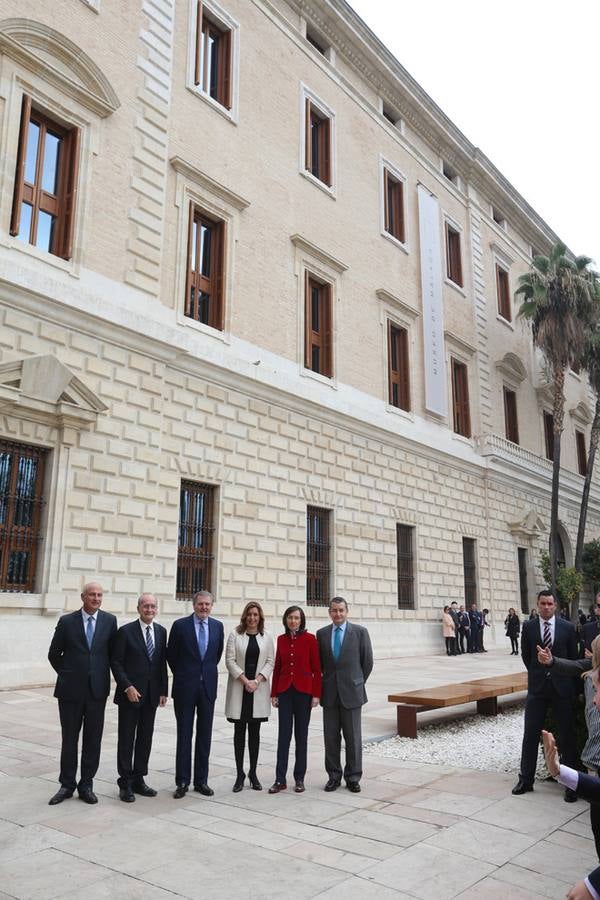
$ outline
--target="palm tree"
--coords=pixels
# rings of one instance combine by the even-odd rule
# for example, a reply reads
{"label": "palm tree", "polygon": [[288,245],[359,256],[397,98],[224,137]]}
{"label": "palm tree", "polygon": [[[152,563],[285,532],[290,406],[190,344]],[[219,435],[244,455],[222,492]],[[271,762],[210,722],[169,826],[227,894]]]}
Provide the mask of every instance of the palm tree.
{"label": "palm tree", "polygon": [[591,431],[589,449],[579,519],[575,559],[575,567],[578,572],[582,572],[582,564],[587,514],[592,477],[596,453],[600,439],[600,333],[596,328],[587,338],[581,360],[582,367],[587,371],[588,381],[596,397],[595,411]]}
{"label": "palm tree", "polygon": [[582,256],[574,259],[568,256],[566,246],[561,241],[552,248],[548,257],[535,256],[530,271],[520,277],[516,295],[522,295],[524,299],[518,314],[531,322],[533,342],[541,351],[552,378],[553,396],[553,465],[549,548],[552,590],[556,592],[556,543],[558,516],[561,440],[564,418],[564,383],[566,370],[580,359],[586,335],[598,304],[598,280],[595,272],[589,268],[592,259]]}

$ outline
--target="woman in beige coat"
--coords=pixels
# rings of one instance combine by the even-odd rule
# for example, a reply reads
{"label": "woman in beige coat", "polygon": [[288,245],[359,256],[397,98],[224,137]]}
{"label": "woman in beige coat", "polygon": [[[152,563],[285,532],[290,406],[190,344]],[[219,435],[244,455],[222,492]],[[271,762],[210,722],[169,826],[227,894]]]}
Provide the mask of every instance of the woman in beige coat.
{"label": "woman in beige coat", "polygon": [[450,606],[445,606],[443,612],[442,618],[443,634],[445,641],[447,655],[455,655],[455,637],[456,631],[454,622],[450,613]]}
{"label": "woman in beige coat", "polygon": [[260,725],[269,718],[271,706],[269,680],[274,666],[274,643],[272,638],[264,629],[264,614],[259,602],[249,602],[243,610],[239,625],[228,637],[225,656],[226,666],[229,674],[226,694],[225,713],[228,720],[234,724],[234,747],[237,775],[232,792],[241,792],[246,778],[243,766],[246,738],[246,726],[248,731],[249,768],[248,777],[253,790],[262,790],[256,771],[260,741]]}

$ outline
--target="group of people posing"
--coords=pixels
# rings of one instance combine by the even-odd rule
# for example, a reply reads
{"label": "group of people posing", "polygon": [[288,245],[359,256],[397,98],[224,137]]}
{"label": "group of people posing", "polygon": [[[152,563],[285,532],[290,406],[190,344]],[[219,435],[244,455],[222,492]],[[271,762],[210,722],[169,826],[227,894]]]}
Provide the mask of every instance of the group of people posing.
{"label": "group of people posing", "polygon": [[[209,592],[200,590],[193,598],[193,613],[174,622],[169,635],[155,620],[158,610],[157,600],[150,592],[140,595],[137,606],[138,618],[118,629],[115,615],[102,611],[103,589],[95,581],[84,586],[81,609],[59,618],[47,657],[58,675],[54,694],[58,701],[62,735],[59,789],[49,802],[53,806],[77,794],[86,804],[98,803],[92,784],[99,766],[106,701],[109,695],[111,669],[116,683],[114,701],[118,706],[117,772],[120,800],[133,803],[138,795],[150,797],[158,792],[146,783],[157,707],[167,704],[169,667],[173,673],[172,692],[177,730],[174,799],[183,798],[190,787],[206,797],[214,793],[208,782],[210,749],[218,681],[218,666],[224,650],[228,679],[224,713],[234,727],[233,741],[236,772],[233,792],[242,791],[247,777],[252,790],[263,790],[257,775],[261,723],[268,719],[272,707],[277,709],[279,723],[275,780],[268,793],[275,794],[287,789],[288,756],[293,733],[295,738],[294,791],[302,794],[307,764],[307,741],[311,710],[320,703],[323,709],[326,791],[335,791],[344,780],[349,791],[359,792],[362,773],[361,707],[367,702],[365,685],[374,664],[368,629],[348,621],[348,604],[343,597],[334,597],[329,604],[330,623],[313,634],[307,631],[304,611],[298,606],[290,606],[283,615],[283,631],[276,643],[266,630],[262,606],[257,602],[246,603],[238,625],[225,640],[223,623],[211,615],[214,600]],[[83,729],[80,776],[77,781],[79,735]],[[341,764],[341,735],[346,749],[345,766]],[[243,768],[247,745],[249,770]]]}
{"label": "group of people posing", "polygon": [[442,628],[447,656],[454,656],[466,653],[487,652],[484,647],[484,629],[490,626],[486,618],[490,611],[485,608],[480,612],[477,608],[477,604],[473,603],[468,612],[463,605],[459,606],[455,601],[448,605],[444,606],[442,618]]}

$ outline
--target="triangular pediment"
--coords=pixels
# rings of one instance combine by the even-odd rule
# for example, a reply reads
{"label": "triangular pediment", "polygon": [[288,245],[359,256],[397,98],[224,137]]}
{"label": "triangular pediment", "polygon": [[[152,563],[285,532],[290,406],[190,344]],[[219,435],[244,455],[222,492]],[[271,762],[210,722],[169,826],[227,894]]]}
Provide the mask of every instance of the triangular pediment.
{"label": "triangular pediment", "polygon": [[102,117],[108,116],[120,106],[119,100],[108,80],[94,61],[77,45],[59,32],[42,23],[23,18],[13,18],[0,21],[0,51],[55,85],[62,91]]}
{"label": "triangular pediment", "polygon": [[541,515],[534,510],[523,510],[519,518],[513,521],[507,522],[508,528],[511,534],[524,538],[533,538],[546,531],[547,527],[545,521]]}
{"label": "triangular pediment", "polygon": [[40,355],[0,364],[0,411],[7,412],[32,420],[75,427],[84,427],[95,421],[99,413],[108,409],[101,399],[88,388],[80,378],[53,355]]}

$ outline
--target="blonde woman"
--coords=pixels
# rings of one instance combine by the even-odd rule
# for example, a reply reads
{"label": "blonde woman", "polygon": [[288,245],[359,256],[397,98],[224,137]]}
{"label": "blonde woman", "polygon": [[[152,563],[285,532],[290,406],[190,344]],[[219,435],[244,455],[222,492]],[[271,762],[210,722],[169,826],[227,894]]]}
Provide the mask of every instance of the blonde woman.
{"label": "blonde woman", "polygon": [[263,790],[256,773],[260,742],[260,725],[269,718],[271,708],[269,683],[274,663],[274,643],[272,637],[266,632],[263,610],[258,602],[250,602],[244,607],[239,624],[228,637],[225,656],[226,666],[229,674],[226,694],[225,713],[228,720],[234,724],[234,750],[237,774],[232,792],[240,792],[244,786],[245,774],[243,765],[246,741],[246,728],[248,733],[249,768],[248,777],[253,790]]}

